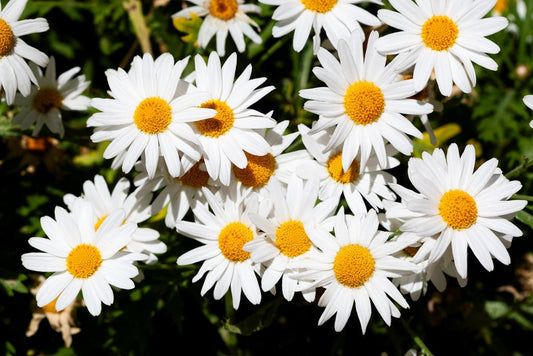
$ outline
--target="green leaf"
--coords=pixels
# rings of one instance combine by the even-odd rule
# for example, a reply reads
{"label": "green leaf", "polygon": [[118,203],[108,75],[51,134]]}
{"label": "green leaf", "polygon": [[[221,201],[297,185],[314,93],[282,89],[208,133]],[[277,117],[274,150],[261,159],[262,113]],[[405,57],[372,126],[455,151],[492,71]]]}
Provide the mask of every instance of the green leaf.
{"label": "green leaf", "polygon": [[522,211],[518,211],[515,215],[516,219],[523,223],[527,225],[531,228],[533,228],[533,215],[523,210]]}
{"label": "green leaf", "polygon": [[509,307],[506,303],[499,301],[486,301],[485,304],[485,310],[489,316],[493,319],[497,319],[502,317],[508,313],[510,308]]}
{"label": "green leaf", "polygon": [[282,300],[281,298],[278,298],[263,306],[253,313],[248,317],[238,323],[232,324],[231,320],[227,320],[223,327],[229,331],[238,334],[245,335],[249,335],[264,328],[269,326],[272,322],[276,314],[277,310],[280,305]]}

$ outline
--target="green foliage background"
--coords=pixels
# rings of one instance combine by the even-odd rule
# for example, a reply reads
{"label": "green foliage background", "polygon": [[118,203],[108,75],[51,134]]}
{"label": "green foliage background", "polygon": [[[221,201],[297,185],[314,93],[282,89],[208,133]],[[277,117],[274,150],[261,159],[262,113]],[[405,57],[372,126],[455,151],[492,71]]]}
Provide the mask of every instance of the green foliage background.
{"label": "green foliage background", "polygon": [[[64,348],[62,338],[43,321],[36,335],[28,338],[24,334],[31,318],[31,278],[20,262],[20,254],[32,251],[26,240],[32,236],[44,236],[39,221],[41,215],[53,216],[54,206],[63,205],[62,196],[67,193],[80,194],[83,182],[99,172],[112,185],[124,174],[109,169],[110,163],[101,157],[105,145],[94,145],[89,138],[92,131],[84,126],[90,113],[64,113],[66,135],[52,155],[16,148],[24,133],[9,123],[18,108],[0,104],[0,285],[0,355],[91,355],[98,354],[125,355],[182,354],[191,349],[197,354],[238,355],[378,355],[385,351],[390,355],[403,355],[409,348],[436,354],[533,355],[530,337],[533,333],[533,266],[525,259],[532,251],[533,208],[531,204],[514,220],[525,233],[515,240],[510,250],[512,261],[510,267],[497,263],[493,272],[486,272],[473,257],[469,262],[469,284],[461,289],[454,280],[449,280],[447,289],[441,294],[430,285],[427,295],[415,302],[387,327],[375,312],[365,336],[354,315],[343,331],[335,333],[332,320],[318,328],[317,323],[322,309],[298,296],[290,304],[278,295],[265,294],[259,307],[244,301],[237,312],[232,309],[230,297],[216,302],[210,293],[200,297],[201,283],[190,283],[199,266],[176,266],[176,258],[197,245],[166,227],[160,217],[154,217],[148,225],[158,230],[169,249],[156,265],[142,267],[144,278],[133,291],[118,291],[113,306],[104,308],[100,317],[92,317],[84,307],[78,310],[78,324],[83,331],[74,337],[72,348]],[[215,48],[199,49],[181,39],[185,35],[174,28],[170,16],[181,9],[183,3],[173,0],[157,8],[151,0],[133,1],[126,5],[122,0],[40,0],[29,2],[22,18],[46,17],[50,25],[50,31],[25,37],[28,43],[56,58],[59,73],[78,65],[92,83],[88,96],[105,97],[108,88],[104,73],[107,68],[128,67],[133,56],[142,53],[140,42],[148,41],[155,56],[168,50],[177,60],[198,53],[206,55]],[[492,72],[476,67],[479,82],[471,95],[462,94],[446,100],[443,112],[430,115],[433,128],[444,127],[439,133],[440,147],[456,141],[462,149],[467,143],[475,143],[480,162],[495,157],[499,159],[501,169],[508,177],[522,181],[521,199],[533,200],[531,161],[533,157],[533,130],[528,125],[533,113],[521,102],[524,95],[533,93],[533,10],[523,20],[517,15],[514,1],[510,1],[508,15],[516,31],[503,31],[490,38],[501,46],[501,52],[493,57],[499,64],[499,71]],[[263,45],[247,44],[246,52],[239,55],[238,65],[240,69],[252,62],[254,77],[267,77],[267,84],[277,88],[259,103],[258,110],[273,111],[277,120],[290,120],[292,132],[300,122],[309,124],[317,118],[303,110],[303,99],[298,96],[298,90],[322,85],[310,71],[317,63],[310,44],[299,54],[291,49],[292,34],[278,39],[272,38],[271,7],[262,5],[263,13],[254,18],[262,28]],[[138,37],[139,25],[127,14],[132,4],[141,4],[149,35]],[[406,175],[407,157],[400,157],[403,164],[392,172],[402,184],[409,185]],[[415,155],[433,147],[426,141],[415,141]],[[501,286],[513,286],[521,296],[502,291]],[[225,53],[236,50],[229,39]],[[533,9],[533,0],[526,0],[527,9]],[[303,148],[299,140],[290,149]],[[369,5],[374,14],[378,6]]]}

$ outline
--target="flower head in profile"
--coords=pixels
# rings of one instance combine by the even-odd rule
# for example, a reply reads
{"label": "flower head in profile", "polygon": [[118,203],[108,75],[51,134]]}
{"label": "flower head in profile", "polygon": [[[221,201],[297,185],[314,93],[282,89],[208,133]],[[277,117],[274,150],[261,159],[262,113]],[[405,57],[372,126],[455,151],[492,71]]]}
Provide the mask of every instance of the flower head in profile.
{"label": "flower head in profile", "polygon": [[378,17],[385,23],[402,31],[384,36],[377,41],[376,47],[379,52],[386,55],[399,54],[393,61],[400,71],[414,66],[415,91],[423,90],[433,70],[440,92],[447,97],[452,93],[453,83],[464,92],[469,94],[476,83],[476,75],[472,62],[493,71],[499,66],[488,54],[499,53],[500,47],[485,37],[504,29],[509,21],[503,17],[482,18],[493,9],[497,0],[477,1],[433,0],[402,1],[398,0],[390,0],[391,4],[396,11],[382,9],[378,11]]}
{"label": "flower head in profile", "polygon": [[323,287],[325,290],[317,304],[325,309],[317,323],[321,325],[336,314],[334,327],[336,331],[341,331],[348,321],[354,307],[364,334],[372,312],[371,301],[387,325],[391,324],[391,317],[400,317],[400,312],[395,303],[404,308],[409,307],[403,296],[393,284],[390,279],[415,271],[416,266],[404,260],[397,258],[394,254],[408,245],[410,241],[387,241],[391,232],[378,230],[379,222],[375,211],[354,215],[345,215],[342,207],[334,220],[334,227],[335,237],[328,233],[323,232],[312,237],[314,242],[320,251],[310,255],[305,263],[307,271],[300,273],[300,278],[312,281],[312,287]]}
{"label": "flower head in profile", "polygon": [[365,36],[361,24],[378,27],[381,23],[377,17],[368,11],[356,5],[363,2],[372,3],[382,5],[380,0],[361,1],[357,0],[259,0],[265,4],[278,6],[271,17],[277,22],[272,31],[274,37],[281,37],[294,30],[293,47],[295,51],[300,52],[304,47],[310,35],[312,28],[315,34],[313,38],[315,53],[320,46],[321,31],[324,30],[327,37],[335,48],[340,39],[348,39],[353,31],[363,41]]}
{"label": "flower head in profile", "polygon": [[[431,237],[436,241],[428,253],[428,264],[437,263],[447,252],[451,250],[454,263],[460,278],[467,278],[467,252],[468,246],[485,269],[492,271],[494,267],[493,257],[502,263],[509,264],[510,258],[507,248],[513,237],[522,235],[521,230],[509,221],[516,212],[524,208],[527,202],[520,200],[509,200],[521,187],[520,181],[508,181],[497,166],[498,162],[495,158],[486,161],[474,172],[475,150],[472,145],[468,145],[461,156],[456,144],[452,144],[445,155],[443,150],[435,149],[432,154],[424,152],[421,158],[411,158],[409,162],[408,175],[411,182],[418,192],[403,193],[402,206],[396,210],[392,209],[387,211],[388,215],[403,218],[405,222],[400,226],[400,230],[424,237]],[[393,190],[397,191],[408,190],[392,183]]]}
{"label": "flower head in profile", "polygon": [[125,213],[122,209],[111,214],[95,232],[96,217],[91,203],[79,200],[71,213],[60,207],[56,207],[54,220],[50,216],[41,217],[41,225],[48,238],[36,237],[29,238],[29,244],[42,252],[30,252],[22,255],[22,264],[27,269],[40,272],[53,272],[42,285],[36,296],[38,307],[43,307],[56,299],[55,307],[58,312],[70,305],[81,290],[86,306],[92,315],[99,315],[101,311],[101,303],[112,305],[114,298],[111,286],[122,289],[131,289],[135,286],[131,279],[138,275],[138,268],[132,263],[145,257],[136,253],[121,251],[133,238],[133,234],[137,228],[135,224],[124,223]]}
{"label": "flower head in profile", "polygon": [[181,221],[176,224],[177,231],[202,243],[202,245],[180,256],[177,261],[180,266],[204,261],[198,272],[193,279],[193,283],[198,281],[207,273],[201,292],[202,296],[214,286],[214,298],[218,300],[230,290],[233,302],[233,306],[236,310],[240,304],[241,291],[252,304],[259,304],[261,300],[261,292],[256,274],[259,266],[255,264],[250,257],[250,253],[243,250],[243,246],[257,236],[257,229],[248,216],[251,212],[258,213],[260,207],[256,197],[250,195],[250,189],[243,189],[241,184],[233,184],[229,187],[223,187],[216,196],[209,190],[204,187],[204,192],[208,205],[199,204],[193,208],[196,222]]}
{"label": "flower head in profile", "polygon": [[20,37],[28,34],[46,32],[49,28],[47,21],[43,18],[19,20],[28,0],[12,0],[7,3],[3,9],[0,3],[0,90],[4,90],[6,102],[12,105],[17,89],[24,96],[28,96],[31,91],[31,82],[38,84],[37,79],[26,61],[26,59],[40,66],[44,67],[48,62],[48,56],[42,52],[30,46],[23,40]]}
{"label": "flower head in profile", "polygon": [[248,37],[254,42],[260,44],[262,41],[261,37],[255,32],[253,26],[258,30],[258,26],[246,13],[260,13],[260,7],[254,4],[247,4],[242,0],[187,0],[195,5],[187,7],[171,16],[175,19],[182,17],[190,18],[196,15],[200,17],[205,17],[203,22],[200,27],[198,34],[198,45],[202,48],[206,48],[212,37],[216,35],[216,45],[217,53],[221,56],[225,56],[225,43],[229,32],[239,52],[243,52],[246,47],[244,36]]}
{"label": "flower head in profile", "polygon": [[79,111],[86,110],[90,103],[90,99],[80,94],[88,88],[90,82],[85,80],[85,75],[74,76],[79,72],[80,68],[75,67],[63,73],[56,78],[56,66],[54,57],[50,57],[44,76],[39,67],[31,64],[30,67],[36,78],[37,84],[33,86],[29,95],[25,97],[20,94],[16,95],[14,104],[23,107],[21,111],[15,116],[12,122],[13,125],[19,125],[22,129],[26,129],[35,124],[32,135],[37,136],[44,124],[52,133],[56,133],[63,137],[64,133],[61,110],[74,110]]}
{"label": "flower head in profile", "polygon": [[422,134],[403,114],[421,115],[432,112],[432,105],[408,98],[416,93],[412,80],[400,80],[390,64],[386,65],[386,57],[377,52],[374,46],[379,34],[374,30],[369,37],[365,54],[363,54],[363,43],[357,34],[353,33],[348,40],[340,40],[338,47],[338,59],[325,49],[321,48],[317,54],[322,67],[313,68],[313,73],[328,86],[301,90],[300,95],[309,100],[303,105],[306,110],[319,115],[319,119],[310,131],[311,135],[331,127],[336,127],[323,151],[342,151],[342,169],[346,172],[358,154],[360,158],[360,166],[365,166],[371,154],[375,152],[381,167],[386,167],[387,155],[385,147],[387,141],[402,154],[408,155],[412,152],[413,144],[408,134],[422,139]]}
{"label": "flower head in profile", "polygon": [[[523,101],[524,103],[528,108],[533,110],[533,95],[526,95],[525,97],[524,95]],[[531,120],[529,124],[533,129],[533,120],[532,121]]]}
{"label": "flower head in profile", "polygon": [[[151,208],[150,204],[152,195],[149,191],[138,188],[133,192],[129,194],[130,184],[126,178],[121,178],[116,184],[111,193],[104,178],[100,175],[96,175],[93,181],[88,180],[84,182],[81,198],[91,203],[94,209],[96,220],[94,227],[96,231],[108,217],[116,211],[123,210],[126,214],[124,222],[138,224],[142,223],[151,217]],[[149,263],[154,263],[157,259],[156,254],[160,254],[166,252],[166,246],[163,242],[159,240],[159,232],[155,229],[138,227],[133,234],[133,239],[128,244],[124,246],[124,250],[143,254],[145,255],[144,262]],[[71,210],[75,207],[79,198],[70,193],[64,196],[65,203]]]}
{"label": "flower head in profile", "polygon": [[131,68],[127,73],[123,69],[105,71],[110,88],[111,99],[103,98],[93,98],[91,105],[101,111],[92,115],[87,122],[87,126],[96,128],[90,139],[94,142],[111,141],[104,153],[104,158],[109,159],[119,156],[123,172],[128,173],[139,160],[143,163],[150,178],[154,175],[161,155],[172,176],[178,176],[182,173],[181,158],[186,157],[193,161],[198,161],[201,157],[194,134],[188,122],[205,119],[214,116],[215,111],[208,108],[198,108],[199,105],[208,99],[205,94],[199,92],[189,83],[181,79],[181,75],[188,61],[188,57],[175,63],[171,54],[165,53],[154,60],[150,54],[145,53],[143,57],[136,56],[132,61]]}
{"label": "flower head in profile", "polygon": [[195,58],[195,83],[199,91],[208,93],[208,99],[201,103],[200,108],[212,109],[216,114],[204,120],[196,121],[192,124],[196,138],[199,142],[207,171],[213,180],[218,180],[224,185],[229,185],[231,176],[232,164],[242,169],[246,167],[248,163],[246,153],[258,156],[263,156],[271,152],[270,146],[262,134],[264,129],[274,127],[276,123],[270,116],[249,108],[272,90],[273,86],[258,88],[267,78],[260,78],[250,79],[252,66],[248,65],[244,71],[235,79],[235,75],[237,60],[237,55],[233,52],[222,66],[219,57],[216,52],[211,52],[207,64],[199,54]]}

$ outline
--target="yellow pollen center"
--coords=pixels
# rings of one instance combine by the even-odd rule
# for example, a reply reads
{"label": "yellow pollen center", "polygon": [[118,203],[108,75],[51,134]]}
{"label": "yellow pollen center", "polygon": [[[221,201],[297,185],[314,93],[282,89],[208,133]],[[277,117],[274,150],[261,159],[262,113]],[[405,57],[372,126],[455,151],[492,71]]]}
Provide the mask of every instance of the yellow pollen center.
{"label": "yellow pollen center", "polygon": [[502,14],[503,12],[507,10],[509,0],[497,0],[497,1],[494,7],[494,11],[498,13],[498,14]]}
{"label": "yellow pollen center", "polygon": [[320,13],[326,13],[330,11],[334,8],[338,1],[339,0],[301,0],[302,4],[304,5],[307,10]]}
{"label": "yellow pollen center", "polygon": [[382,91],[374,83],[365,81],[360,81],[352,84],[347,90],[344,99],[345,112],[355,124],[362,125],[371,124],[379,119],[385,108],[385,100]]}
{"label": "yellow pollen center", "polygon": [[133,116],[134,122],[138,129],[148,134],[157,134],[165,131],[171,122],[172,118],[172,110],[167,101],[159,97],[150,97],[143,100],[137,107]]}
{"label": "yellow pollen center", "polygon": [[276,167],[276,161],[273,155],[269,154],[262,156],[253,155],[245,152],[248,162],[247,166],[243,169],[234,166],[233,171],[236,177],[244,186],[256,188],[262,187],[266,185],[275,171]]}
{"label": "yellow pollen center", "polygon": [[406,255],[410,257],[414,257],[420,248],[422,246],[415,246],[417,247],[411,246],[409,246],[405,248],[404,247],[403,251]]}
{"label": "yellow pollen center", "polygon": [[459,33],[458,27],[453,20],[448,17],[443,15],[434,16],[427,20],[422,27],[421,37],[426,46],[436,51],[442,51],[447,50],[452,47],[455,43]]}
{"label": "yellow pollen center", "polygon": [[218,137],[225,134],[233,127],[234,119],[234,115],[232,109],[224,102],[217,99],[213,99],[201,104],[200,108],[208,108],[216,110],[217,114],[212,118],[207,119],[198,121],[195,122],[196,126],[201,133],[206,136],[213,137]]}
{"label": "yellow pollen center", "polygon": [[7,23],[6,21],[0,18],[0,58],[5,56],[9,54],[13,49],[15,45],[15,38],[12,31],[11,27]]}
{"label": "yellow pollen center", "polygon": [[100,252],[97,247],[87,244],[81,244],[72,249],[66,259],[67,271],[76,278],[81,278],[85,279],[93,275],[98,269],[103,261]]}
{"label": "yellow pollen center", "polygon": [[35,95],[33,99],[32,104],[33,108],[37,111],[44,114],[48,113],[51,109],[56,108],[60,108],[62,105],[62,101],[63,99],[56,88],[41,88]]}
{"label": "yellow pollen center", "polygon": [[250,257],[250,253],[243,250],[243,246],[248,242],[253,240],[253,233],[251,229],[242,223],[238,222],[234,222],[227,225],[220,231],[218,239],[220,249],[225,258],[233,262],[242,262],[246,260]]}
{"label": "yellow pollen center", "polygon": [[56,308],[56,303],[59,297],[58,295],[52,302],[51,302],[41,308],[45,313],[59,313]]}
{"label": "yellow pollen center", "polygon": [[338,182],[345,184],[353,182],[358,179],[359,175],[359,170],[360,166],[358,161],[354,159],[347,171],[345,173],[342,167],[342,151],[330,157],[328,161],[327,166],[328,171],[331,178]]}
{"label": "yellow pollen center", "polygon": [[443,220],[450,227],[456,230],[466,229],[476,222],[477,218],[477,206],[475,200],[467,193],[461,190],[450,190],[441,197],[439,205],[439,213]]}
{"label": "yellow pollen center", "polygon": [[340,248],[334,260],[333,269],[338,282],[350,288],[358,288],[368,281],[373,274],[375,269],[375,261],[368,248],[362,246],[357,244],[350,244]]}
{"label": "yellow pollen center", "polygon": [[203,163],[203,159],[195,164],[184,174],[180,177],[176,178],[181,184],[189,186],[195,188],[199,189],[208,185],[209,176],[208,172],[200,169],[200,165]]}
{"label": "yellow pollen center", "polygon": [[98,229],[107,217],[109,215],[105,215],[100,218],[99,219],[95,224],[95,231],[98,230]]}
{"label": "yellow pollen center", "polygon": [[283,223],[277,228],[275,233],[276,237],[275,243],[282,254],[292,258],[303,254],[310,250],[311,246],[311,242],[304,229],[302,222],[293,220],[290,220]]}
{"label": "yellow pollen center", "polygon": [[209,11],[210,15],[225,21],[232,19],[235,15],[238,9],[238,4],[236,0],[211,0],[209,6]]}

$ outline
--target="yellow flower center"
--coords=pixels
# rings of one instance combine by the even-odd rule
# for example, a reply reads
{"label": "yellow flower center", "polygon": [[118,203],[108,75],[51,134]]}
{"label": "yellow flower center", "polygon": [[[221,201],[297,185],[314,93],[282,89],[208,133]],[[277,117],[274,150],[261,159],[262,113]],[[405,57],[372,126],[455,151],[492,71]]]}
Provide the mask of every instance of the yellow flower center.
{"label": "yellow flower center", "polygon": [[427,20],[422,27],[421,37],[426,46],[436,51],[442,51],[447,50],[454,45],[459,33],[457,25],[449,17],[442,15],[434,16]]}
{"label": "yellow flower center", "polygon": [[508,9],[508,6],[509,0],[497,0],[497,1],[494,7],[494,11],[498,13],[499,14],[501,14]]}
{"label": "yellow flower center", "polygon": [[199,189],[208,185],[209,174],[205,171],[200,169],[200,165],[203,163],[203,159],[195,164],[184,174],[180,177],[176,178],[181,184],[189,186],[194,188]]}
{"label": "yellow flower center", "polygon": [[248,242],[253,240],[253,233],[251,229],[242,223],[238,222],[234,222],[227,225],[220,231],[218,239],[220,249],[225,258],[233,262],[242,262],[246,260],[250,257],[250,253],[243,250],[243,246]]}
{"label": "yellow flower center", "polygon": [[350,288],[358,288],[368,281],[373,274],[375,269],[375,261],[368,248],[362,246],[357,244],[350,244],[340,248],[334,260],[333,269],[338,282]]}
{"label": "yellow flower center", "polygon": [[385,100],[382,91],[374,83],[365,81],[360,81],[352,84],[347,90],[344,99],[345,112],[355,124],[362,125],[370,124],[378,120],[383,112],[385,107]]}
{"label": "yellow flower center", "polygon": [[475,200],[467,193],[461,190],[450,190],[441,197],[439,205],[439,213],[443,220],[450,227],[456,230],[466,229],[476,222],[477,218],[477,206]]}
{"label": "yellow flower center", "polygon": [[143,100],[137,107],[133,115],[134,122],[139,130],[149,134],[157,134],[165,131],[171,122],[172,118],[172,110],[167,101],[159,97],[150,97]]}
{"label": "yellow flower center", "polygon": [[15,38],[12,31],[11,27],[7,23],[6,21],[0,18],[0,58],[5,56],[9,54],[12,50],[15,45]]}
{"label": "yellow flower center", "polygon": [[276,168],[276,161],[273,155],[269,154],[262,156],[253,155],[245,152],[248,162],[247,166],[243,169],[234,166],[233,171],[236,177],[244,186],[256,188],[262,187],[267,184],[271,177],[274,173]]}
{"label": "yellow flower center", "polygon": [[98,230],[98,229],[107,217],[109,215],[105,215],[100,218],[99,219],[95,224],[95,231]]}
{"label": "yellow flower center", "polygon": [[330,157],[328,161],[327,166],[328,171],[332,179],[338,182],[345,184],[354,182],[359,176],[359,170],[360,166],[358,161],[354,159],[347,171],[345,173],[342,167],[342,151]]}
{"label": "yellow flower center", "polygon": [[66,259],[67,268],[68,272],[76,278],[81,278],[85,279],[93,275],[98,269],[103,261],[100,252],[97,247],[87,244],[81,244],[72,249]]}
{"label": "yellow flower center", "polygon": [[232,19],[235,15],[238,9],[238,4],[236,0],[211,0],[209,6],[209,11],[210,15],[225,21]]}
{"label": "yellow flower center", "polygon": [[292,258],[303,254],[310,250],[311,246],[311,242],[304,229],[302,222],[294,220],[290,220],[281,224],[276,230],[276,238],[275,242],[279,250],[285,255]]}
{"label": "yellow flower center", "polygon": [[62,105],[62,101],[63,99],[56,88],[41,88],[35,95],[33,99],[32,105],[35,110],[41,113],[45,114],[49,112],[53,108],[60,108]]}
{"label": "yellow flower center", "polygon": [[334,8],[338,1],[339,0],[301,0],[302,4],[304,5],[306,9],[315,12],[324,13],[328,12]]}
{"label": "yellow flower center", "polygon": [[213,118],[197,121],[195,123],[197,128],[203,135],[211,137],[218,137],[225,134],[233,127],[234,119],[234,115],[232,109],[223,101],[216,99],[212,99],[200,105],[201,108],[208,108],[216,110],[217,114]]}
{"label": "yellow flower center", "polygon": [[406,255],[410,257],[414,257],[420,248],[421,246],[422,245],[414,247],[413,246],[409,246],[403,249],[403,251]]}
{"label": "yellow flower center", "polygon": [[56,303],[59,297],[58,295],[52,302],[51,302],[41,308],[45,313],[59,313],[56,308]]}

